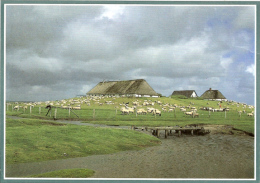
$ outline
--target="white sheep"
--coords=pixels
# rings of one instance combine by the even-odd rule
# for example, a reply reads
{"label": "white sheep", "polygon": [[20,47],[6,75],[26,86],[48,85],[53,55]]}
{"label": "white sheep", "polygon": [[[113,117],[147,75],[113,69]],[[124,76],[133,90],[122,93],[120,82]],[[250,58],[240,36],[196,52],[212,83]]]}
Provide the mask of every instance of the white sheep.
{"label": "white sheep", "polygon": [[173,108],[171,108],[167,111],[169,112],[173,112]]}
{"label": "white sheep", "polygon": [[128,109],[129,113],[134,113],[135,109],[130,107]]}
{"label": "white sheep", "polygon": [[142,109],[138,109],[137,112],[138,115],[145,114],[147,114],[147,111],[141,108]]}
{"label": "white sheep", "polygon": [[180,109],[182,112],[186,112],[186,109],[184,108],[180,108]]}
{"label": "white sheep", "polygon": [[157,115],[161,116],[161,111],[157,109],[156,109],[154,110],[153,111],[153,115]]}
{"label": "white sheep", "polygon": [[192,115],[194,113],[191,111],[189,112],[185,112],[186,115]]}
{"label": "white sheep", "polygon": [[122,107],[120,111],[123,113],[121,114],[129,114],[129,110],[124,107]]}
{"label": "white sheep", "polygon": [[247,116],[253,117],[255,115],[252,113],[247,113]]}
{"label": "white sheep", "polygon": [[199,113],[193,112],[193,117],[196,118],[194,117],[199,117]]}
{"label": "white sheep", "polygon": [[81,108],[81,106],[79,105],[77,106],[72,107],[72,109],[76,110],[80,110]]}

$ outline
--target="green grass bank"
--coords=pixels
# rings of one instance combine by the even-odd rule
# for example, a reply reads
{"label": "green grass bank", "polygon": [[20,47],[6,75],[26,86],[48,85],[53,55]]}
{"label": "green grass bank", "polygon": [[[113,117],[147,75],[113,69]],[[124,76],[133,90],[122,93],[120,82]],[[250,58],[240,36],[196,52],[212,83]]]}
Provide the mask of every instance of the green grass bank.
{"label": "green grass bank", "polygon": [[93,155],[114,153],[119,151],[136,150],[146,147],[160,144],[160,140],[154,137],[136,131],[130,130],[105,128],[73,125],[56,123],[54,122],[35,119],[13,119],[7,118],[6,123],[6,163],[9,164],[17,163],[36,162],[50,160],[80,157]]}

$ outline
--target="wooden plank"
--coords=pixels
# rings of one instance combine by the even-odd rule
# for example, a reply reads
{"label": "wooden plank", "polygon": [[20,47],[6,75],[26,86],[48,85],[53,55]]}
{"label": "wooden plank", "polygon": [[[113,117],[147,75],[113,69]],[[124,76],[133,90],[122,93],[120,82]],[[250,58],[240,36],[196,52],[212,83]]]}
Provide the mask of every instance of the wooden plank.
{"label": "wooden plank", "polygon": [[178,135],[180,138],[181,134],[181,130],[178,131]]}
{"label": "wooden plank", "polygon": [[165,130],[165,138],[167,138],[168,134],[168,130]]}
{"label": "wooden plank", "polygon": [[146,129],[155,130],[153,129],[164,130],[198,130],[202,128],[200,127],[189,127],[187,128],[183,127],[185,128],[175,127],[146,127]]}
{"label": "wooden plank", "polygon": [[157,138],[159,138],[159,129],[157,129],[156,132]]}

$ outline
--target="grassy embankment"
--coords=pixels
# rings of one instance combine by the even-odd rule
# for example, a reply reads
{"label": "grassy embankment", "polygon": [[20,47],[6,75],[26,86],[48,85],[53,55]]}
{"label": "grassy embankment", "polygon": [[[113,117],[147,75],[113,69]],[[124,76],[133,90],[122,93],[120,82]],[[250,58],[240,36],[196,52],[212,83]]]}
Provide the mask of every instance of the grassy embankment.
{"label": "grassy embankment", "polygon": [[136,131],[131,130],[104,128],[96,128],[87,126],[69,125],[46,121],[35,119],[11,119],[7,118],[6,125],[6,164],[32,162],[36,162],[50,160],[78,157],[93,155],[115,153],[115,152],[129,150],[137,150],[146,147],[160,144],[160,140],[156,138]]}

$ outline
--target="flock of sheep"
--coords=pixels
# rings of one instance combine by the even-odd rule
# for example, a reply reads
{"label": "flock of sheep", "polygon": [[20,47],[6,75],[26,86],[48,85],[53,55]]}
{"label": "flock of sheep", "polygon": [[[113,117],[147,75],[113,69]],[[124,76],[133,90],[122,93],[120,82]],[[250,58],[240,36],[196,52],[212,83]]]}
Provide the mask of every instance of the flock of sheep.
{"label": "flock of sheep", "polygon": [[[14,107],[11,109],[15,110],[19,110],[21,107],[23,110],[27,110],[29,106],[31,110],[35,106],[39,106],[43,107],[49,105],[58,108],[66,109],[81,110],[81,105],[84,104],[88,106],[95,104],[100,106],[105,105],[114,105],[116,109],[120,107],[121,114],[126,115],[124,114],[128,114],[144,115],[149,114],[160,116],[162,115],[162,112],[174,112],[178,109],[186,115],[186,116],[199,117],[199,113],[197,113],[197,109],[192,102],[187,106],[181,106],[174,104],[164,103],[160,101],[153,101],[148,99],[146,100],[134,100],[129,106],[129,102],[125,103],[121,103],[121,104],[117,102],[115,97],[80,97],[82,98],[65,100],[56,101],[34,102],[24,103],[20,103],[16,102]],[[247,112],[247,116],[254,117],[254,107],[249,105],[234,102],[232,101],[225,103],[228,105],[235,105],[238,107],[243,106],[244,111],[238,111],[239,114],[246,113],[245,109],[252,109],[252,112],[248,113]],[[229,107],[221,108],[221,102],[217,103],[218,107],[202,107],[198,109],[205,110],[215,112],[220,112],[229,111],[230,109]],[[11,103],[7,103],[7,107],[11,105]],[[208,101],[207,105],[210,106],[210,104]]]}

